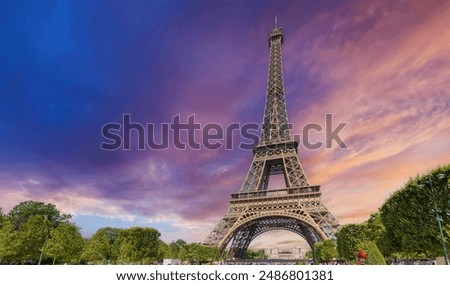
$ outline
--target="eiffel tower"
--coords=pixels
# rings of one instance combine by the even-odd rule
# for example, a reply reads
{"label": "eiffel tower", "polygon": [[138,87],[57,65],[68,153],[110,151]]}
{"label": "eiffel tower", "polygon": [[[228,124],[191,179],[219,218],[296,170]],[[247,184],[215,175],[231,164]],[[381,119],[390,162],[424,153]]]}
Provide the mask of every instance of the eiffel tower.
{"label": "eiffel tower", "polygon": [[[235,258],[242,259],[251,241],[261,234],[274,230],[285,230],[293,232],[304,238],[312,248],[315,242],[332,237],[339,226],[337,219],[328,211],[321,201],[320,185],[310,185],[297,156],[298,142],[294,141],[291,135],[286,107],[282,65],[282,54],[283,34],[282,30],[275,21],[275,28],[269,33],[269,45],[270,49],[269,70],[266,99],[261,136],[259,143],[253,150],[253,160],[245,180],[239,192],[231,195],[229,209],[205,240],[204,244],[218,247],[224,251],[230,243],[229,256]],[[270,176],[283,174],[286,187],[282,189],[268,190]]]}

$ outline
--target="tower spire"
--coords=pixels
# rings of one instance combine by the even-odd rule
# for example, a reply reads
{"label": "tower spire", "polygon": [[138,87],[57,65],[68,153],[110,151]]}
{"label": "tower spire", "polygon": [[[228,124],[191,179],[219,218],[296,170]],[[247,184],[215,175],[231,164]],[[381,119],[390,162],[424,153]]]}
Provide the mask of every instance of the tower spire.
{"label": "tower spire", "polygon": [[281,27],[278,27],[277,16],[275,16],[275,28],[269,33],[269,45],[270,49],[269,64],[268,78],[265,107],[263,119],[263,123],[259,146],[265,146],[292,141],[288,120],[285,98],[285,92],[283,76],[282,55],[283,33]]}

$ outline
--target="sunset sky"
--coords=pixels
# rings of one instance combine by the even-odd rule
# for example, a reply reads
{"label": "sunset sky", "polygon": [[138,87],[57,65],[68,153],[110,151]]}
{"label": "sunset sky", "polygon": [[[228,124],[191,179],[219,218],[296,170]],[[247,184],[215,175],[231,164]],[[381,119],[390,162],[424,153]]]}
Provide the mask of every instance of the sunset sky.
{"label": "sunset sky", "polygon": [[[110,122],[122,122],[122,114],[131,114],[133,122],[159,124],[168,123],[179,113],[183,122],[193,113],[198,123],[218,123],[224,126],[234,123],[262,122],[266,89],[269,52],[267,39],[276,15],[284,33],[283,58],[286,96],[289,119],[298,134],[307,123],[325,124],[325,113],[332,113],[335,124],[348,123],[340,135],[348,148],[299,149],[300,160],[310,182],[321,185],[323,202],[342,224],[365,221],[392,192],[401,187],[409,178],[450,161],[450,1],[326,1],[317,1],[19,1],[0,1],[0,205],[5,213],[21,201],[34,200],[55,204],[62,212],[71,213],[85,236],[90,236],[100,227],[148,226],[158,229],[166,242],[181,238],[191,242],[202,241],[226,211],[230,194],[238,192],[252,160],[252,150],[206,150],[177,150],[172,146],[166,150],[129,150],[105,151],[100,149],[102,126]],[[289,243],[295,236],[276,231],[255,241],[252,247]],[[324,139],[321,132],[314,139]]]}

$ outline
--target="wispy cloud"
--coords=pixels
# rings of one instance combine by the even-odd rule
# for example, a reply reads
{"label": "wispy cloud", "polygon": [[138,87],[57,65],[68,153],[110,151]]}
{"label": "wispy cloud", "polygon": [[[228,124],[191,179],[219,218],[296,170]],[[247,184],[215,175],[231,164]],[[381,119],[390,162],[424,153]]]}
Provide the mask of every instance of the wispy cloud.
{"label": "wispy cloud", "polygon": [[[324,203],[344,223],[362,221],[378,208],[389,195],[410,177],[441,164],[448,163],[450,123],[450,55],[450,6],[447,1],[429,3],[424,1],[340,2],[270,2],[262,4],[257,2],[194,3],[190,6],[152,3],[111,4],[107,15],[99,5],[88,5],[82,9],[63,4],[45,10],[38,4],[34,7],[8,7],[2,9],[7,29],[3,31],[5,44],[0,50],[0,94],[0,206],[7,210],[21,201],[31,199],[54,203],[63,211],[80,216],[95,216],[118,220],[160,226],[167,240],[182,238],[201,241],[227,209],[229,194],[239,190],[251,162],[252,151],[201,150],[133,151],[104,152],[99,149],[101,125],[111,121],[120,121],[123,113],[130,113],[136,122],[157,124],[167,122],[177,113],[185,117],[194,114],[199,123],[261,122],[266,84],[268,57],[267,34],[273,24],[273,15],[277,13],[285,33],[283,60],[289,116],[297,134],[306,123],[324,123],[325,113],[333,113],[334,123],[347,122],[347,126],[340,134],[349,149],[300,149],[299,156],[310,182],[322,185]],[[270,242],[270,235],[254,242],[262,246]],[[62,21],[57,15],[65,15],[61,29],[52,24]],[[78,16],[84,13],[92,15],[92,21]],[[20,10],[28,20],[15,17]],[[274,233],[278,241],[284,234]]]}

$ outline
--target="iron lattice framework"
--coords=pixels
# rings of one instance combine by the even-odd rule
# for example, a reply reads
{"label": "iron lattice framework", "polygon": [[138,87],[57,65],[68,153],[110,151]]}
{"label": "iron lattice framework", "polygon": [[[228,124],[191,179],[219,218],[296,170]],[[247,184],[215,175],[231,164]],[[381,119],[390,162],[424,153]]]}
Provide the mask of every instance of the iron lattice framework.
{"label": "iron lattice framework", "polygon": [[[263,233],[273,230],[286,230],[296,233],[304,238],[312,248],[317,241],[332,237],[339,226],[337,219],[328,211],[321,201],[320,185],[310,185],[297,157],[298,143],[293,140],[290,131],[285,99],[282,65],[282,55],[283,33],[280,27],[276,26],[270,33],[269,37],[270,57],[266,101],[260,143],[253,149],[253,162],[239,193],[231,194],[230,207],[223,217],[204,241],[206,245],[216,246],[223,250],[230,244],[229,255],[235,258],[243,258],[246,250],[253,239]],[[270,175],[283,174],[286,187],[282,189],[268,190]]]}

